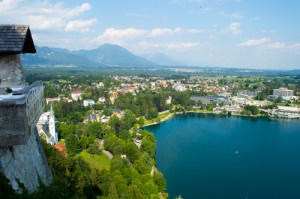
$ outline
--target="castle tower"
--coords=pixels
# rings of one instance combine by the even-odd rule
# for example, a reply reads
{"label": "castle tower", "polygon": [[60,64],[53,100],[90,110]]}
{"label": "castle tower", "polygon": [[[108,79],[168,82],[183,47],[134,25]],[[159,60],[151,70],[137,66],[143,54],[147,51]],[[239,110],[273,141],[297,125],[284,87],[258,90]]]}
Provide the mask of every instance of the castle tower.
{"label": "castle tower", "polygon": [[21,193],[19,182],[23,183],[26,189],[31,193],[37,189],[41,181],[45,185],[49,185],[53,180],[52,174],[47,162],[43,147],[39,138],[36,127],[37,122],[44,109],[44,96],[43,83],[38,81],[26,86],[24,73],[21,61],[21,53],[36,53],[29,26],[25,25],[0,25],[0,172],[4,174],[9,180],[13,188]]}

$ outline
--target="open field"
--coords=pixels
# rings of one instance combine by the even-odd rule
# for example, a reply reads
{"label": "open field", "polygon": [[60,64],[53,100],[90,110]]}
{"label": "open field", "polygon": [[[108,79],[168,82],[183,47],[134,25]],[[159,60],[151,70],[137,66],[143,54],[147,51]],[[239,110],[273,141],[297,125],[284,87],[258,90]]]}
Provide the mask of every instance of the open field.
{"label": "open field", "polygon": [[98,170],[104,169],[109,170],[110,168],[110,160],[106,154],[102,153],[100,156],[95,154],[93,155],[88,153],[87,150],[84,150],[76,156],[82,156],[84,160],[89,164],[91,168],[100,169]]}

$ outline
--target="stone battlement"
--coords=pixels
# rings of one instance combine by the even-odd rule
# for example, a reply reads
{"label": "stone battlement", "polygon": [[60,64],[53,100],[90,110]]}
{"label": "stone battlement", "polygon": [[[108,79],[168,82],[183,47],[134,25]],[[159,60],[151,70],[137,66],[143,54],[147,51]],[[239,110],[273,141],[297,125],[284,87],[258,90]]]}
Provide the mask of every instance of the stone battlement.
{"label": "stone battlement", "polygon": [[33,131],[38,120],[44,109],[44,98],[43,85],[41,80],[30,85],[14,91],[12,93],[4,95],[0,95],[0,146],[6,146],[19,145],[26,144],[30,136]]}

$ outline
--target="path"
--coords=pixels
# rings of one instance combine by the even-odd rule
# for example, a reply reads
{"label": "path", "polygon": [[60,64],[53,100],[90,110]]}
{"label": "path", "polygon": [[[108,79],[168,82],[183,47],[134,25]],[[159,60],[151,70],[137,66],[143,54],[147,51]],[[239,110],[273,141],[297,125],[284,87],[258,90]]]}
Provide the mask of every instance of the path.
{"label": "path", "polygon": [[104,142],[103,138],[100,142],[100,147],[98,148],[108,156],[110,160],[114,157],[113,156],[110,152],[106,150],[102,147],[104,143]]}
{"label": "path", "polygon": [[170,114],[166,117],[160,120],[162,121],[158,122],[155,122],[148,124],[143,125],[143,127],[154,125],[165,121],[171,118],[174,114],[175,113],[172,113]]}

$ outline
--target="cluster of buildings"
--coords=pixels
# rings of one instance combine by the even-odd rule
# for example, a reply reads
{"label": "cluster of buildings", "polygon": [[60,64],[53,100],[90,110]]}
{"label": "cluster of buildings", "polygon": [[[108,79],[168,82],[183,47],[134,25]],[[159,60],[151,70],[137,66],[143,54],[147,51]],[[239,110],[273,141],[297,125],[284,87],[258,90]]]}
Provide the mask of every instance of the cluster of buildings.
{"label": "cluster of buildings", "polygon": [[282,97],[283,102],[284,101],[288,101],[298,98],[298,97],[293,95],[293,90],[290,90],[286,88],[281,88],[277,89],[273,89],[273,95],[269,95],[267,98],[270,100],[275,100],[279,97]]}
{"label": "cluster of buildings", "polygon": [[[213,104],[218,106],[213,110],[216,112],[225,110],[228,112],[241,112],[241,111],[245,105],[254,105],[260,107],[270,104],[269,100],[274,101],[280,96],[282,97],[283,101],[287,101],[297,99],[297,97],[293,95],[293,91],[286,88],[273,89],[273,94],[267,97],[268,100],[254,100],[257,95],[265,89],[263,85],[255,89],[249,90],[236,90],[237,85],[229,81],[225,84],[221,84],[218,79],[165,79],[158,77],[154,77],[122,76],[113,76],[112,78],[118,81],[118,84],[111,83],[105,96],[100,96],[98,100],[86,99],[83,100],[83,106],[87,107],[99,103],[106,105],[108,99],[110,104],[114,104],[119,95],[124,95],[128,93],[135,95],[141,91],[141,90],[150,89],[154,92],[156,92],[161,88],[169,87],[174,89],[175,91],[180,92],[188,90],[199,91],[203,91],[209,94],[209,96],[197,96],[193,95],[190,99],[196,101],[196,106],[201,104],[207,106]],[[47,104],[54,101],[65,100],[69,102],[73,100],[75,101],[82,100],[82,94],[85,93],[84,89],[80,90],[81,88],[77,85],[68,85],[73,91],[70,96],[71,99],[61,96],[54,98],[46,98],[46,102]],[[95,121],[108,122],[110,117],[100,114],[92,114],[86,116],[85,122],[90,121]],[[103,82],[93,82],[90,87],[100,88],[105,86]],[[166,99],[167,104],[172,104],[172,98],[171,96]]]}

